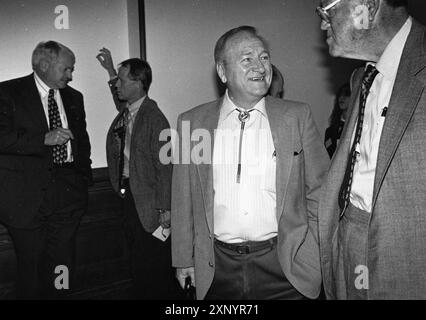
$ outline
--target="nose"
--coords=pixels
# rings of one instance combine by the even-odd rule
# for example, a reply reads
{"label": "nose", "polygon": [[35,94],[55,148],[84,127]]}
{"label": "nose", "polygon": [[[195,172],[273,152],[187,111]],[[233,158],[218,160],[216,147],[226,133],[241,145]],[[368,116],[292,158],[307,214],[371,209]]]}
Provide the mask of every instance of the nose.
{"label": "nose", "polygon": [[118,79],[115,85],[116,89],[117,89],[121,86],[121,82],[120,79]]}
{"label": "nose", "polygon": [[265,62],[264,62],[260,59],[256,59],[254,62],[254,69],[258,72],[263,74],[264,72],[265,74],[265,67],[264,63],[267,63]]}
{"label": "nose", "polygon": [[329,22],[328,22],[325,20],[321,20],[321,30],[322,30],[326,31],[329,27],[330,26]]}

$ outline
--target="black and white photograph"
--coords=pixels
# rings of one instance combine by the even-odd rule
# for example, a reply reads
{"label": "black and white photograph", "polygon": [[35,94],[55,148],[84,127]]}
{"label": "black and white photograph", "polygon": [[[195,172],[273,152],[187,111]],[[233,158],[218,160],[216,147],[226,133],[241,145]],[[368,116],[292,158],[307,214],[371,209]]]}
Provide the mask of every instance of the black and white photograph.
{"label": "black and white photograph", "polygon": [[142,301],[162,319],[216,318],[259,319],[278,306],[265,301],[287,300],[322,303],[328,300],[426,300],[426,1],[415,0],[0,0],[0,301],[116,301]]}

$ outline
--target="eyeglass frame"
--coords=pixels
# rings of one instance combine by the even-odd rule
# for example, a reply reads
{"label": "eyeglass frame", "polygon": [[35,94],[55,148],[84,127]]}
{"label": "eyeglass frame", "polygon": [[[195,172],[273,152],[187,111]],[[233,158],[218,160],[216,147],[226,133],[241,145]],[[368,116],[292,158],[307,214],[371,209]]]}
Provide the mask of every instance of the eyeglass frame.
{"label": "eyeglass frame", "polygon": [[322,20],[326,22],[326,23],[330,23],[330,17],[327,11],[328,11],[338,4],[338,3],[342,1],[343,0],[336,0],[334,1],[326,6],[326,7],[319,6],[316,8],[316,12]]}

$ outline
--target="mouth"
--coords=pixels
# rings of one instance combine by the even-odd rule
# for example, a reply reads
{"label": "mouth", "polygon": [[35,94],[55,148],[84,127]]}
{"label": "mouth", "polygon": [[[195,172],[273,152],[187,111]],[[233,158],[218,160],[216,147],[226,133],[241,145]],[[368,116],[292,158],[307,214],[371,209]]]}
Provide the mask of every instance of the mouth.
{"label": "mouth", "polygon": [[257,82],[264,81],[265,77],[263,76],[259,76],[261,77],[252,77],[248,79],[251,81],[255,81]]}

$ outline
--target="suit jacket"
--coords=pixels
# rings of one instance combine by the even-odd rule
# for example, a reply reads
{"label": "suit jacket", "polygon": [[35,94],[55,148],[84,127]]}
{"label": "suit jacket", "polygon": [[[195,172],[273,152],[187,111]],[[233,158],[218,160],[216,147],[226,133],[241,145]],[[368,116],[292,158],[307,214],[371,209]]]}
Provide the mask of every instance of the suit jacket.
{"label": "suit jacket", "polygon": [[[159,217],[156,209],[170,209],[172,164],[162,164],[159,155],[162,148],[169,141],[159,141],[160,133],[164,130],[170,129],[169,123],[164,115],[158,107],[155,101],[146,96],[135,118],[132,131],[129,165],[129,181],[135,204],[142,225],[147,232],[153,232],[159,225]],[[123,115],[124,109],[122,109],[112,123],[108,132],[106,145],[108,166],[111,184],[116,192],[118,192],[119,176],[119,167],[120,145],[119,140],[112,130]]]}
{"label": "suit jacket", "polygon": [[[0,220],[7,225],[18,227],[26,227],[35,216],[39,208],[51,176],[53,164],[52,147],[44,145],[45,134],[49,131],[48,124],[33,74],[28,76],[0,83],[0,178],[2,182],[0,188]],[[74,138],[71,142],[73,156],[76,169],[90,184],[92,180],[89,138],[86,129],[85,113],[82,94],[68,86],[60,91],[70,130],[73,132]]]}
{"label": "suit jacket", "polygon": [[[426,121],[426,35],[425,28],[418,23],[414,22],[403,52],[387,113],[380,142],[374,184],[372,214],[370,219],[367,243],[367,257],[365,264],[369,271],[369,287],[367,299],[394,299],[426,298],[426,160]],[[332,267],[336,260],[337,247],[336,238],[338,231],[339,217],[338,194],[343,178],[349,154],[352,134],[355,127],[358,113],[360,86],[363,71],[359,69],[355,76],[355,84],[350,104],[349,118],[343,132],[340,142],[333,159],[328,177],[323,189],[319,211],[319,226],[322,270],[326,296],[330,299],[336,298],[334,279]]]}
{"label": "suit jacket", "polygon": [[[277,248],[279,261],[285,275],[295,288],[307,297],[316,298],[320,292],[321,278],[319,262],[319,253],[317,233],[317,210],[320,186],[328,167],[328,157],[312,118],[309,107],[301,103],[266,97],[266,108],[277,156],[276,182],[278,234],[278,243]],[[213,173],[212,164],[182,164],[188,142],[187,133],[182,132],[182,122],[189,121],[191,133],[197,129],[207,129],[210,133],[213,148],[214,130],[217,129],[222,99],[195,108],[179,116],[178,123],[178,132],[180,139],[180,157],[174,161],[181,161],[174,167],[172,190],[172,252],[173,266],[181,268],[194,266],[195,270],[197,299],[204,298],[212,282],[214,274],[214,233],[213,210],[214,204]],[[191,141],[191,150],[199,142]],[[208,150],[212,156],[214,150]]]}

